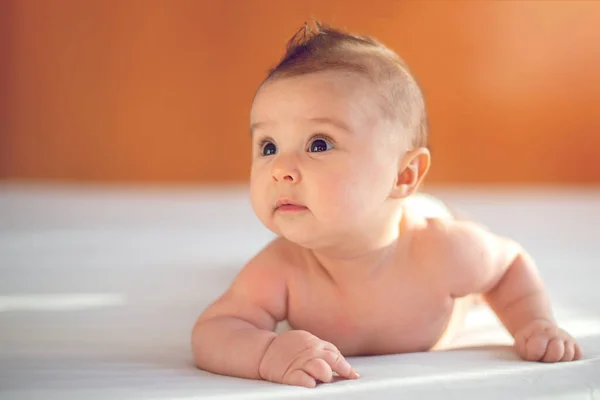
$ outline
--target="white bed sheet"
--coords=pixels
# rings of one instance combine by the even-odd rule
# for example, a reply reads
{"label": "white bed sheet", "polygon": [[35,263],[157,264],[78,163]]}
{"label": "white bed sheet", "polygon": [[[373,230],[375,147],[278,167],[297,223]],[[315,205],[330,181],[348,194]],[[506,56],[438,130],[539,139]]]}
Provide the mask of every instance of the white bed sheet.
{"label": "white bed sheet", "polygon": [[193,368],[188,344],[191,325],[205,306],[225,289],[241,265],[273,236],[253,217],[244,188],[218,189],[161,189],[1,185],[0,190],[0,399],[190,399],[359,398],[530,399],[600,399],[600,190],[505,190],[431,189],[445,200],[483,222],[497,232],[509,235],[523,243],[537,260],[553,301],[557,318],[580,341],[586,358],[576,363],[548,364],[520,362],[509,347],[510,338],[487,308],[475,310],[469,315],[468,324],[459,342],[465,348],[443,352],[352,358],[351,362],[361,374],[361,380],[337,382],[307,389],[214,375]]}

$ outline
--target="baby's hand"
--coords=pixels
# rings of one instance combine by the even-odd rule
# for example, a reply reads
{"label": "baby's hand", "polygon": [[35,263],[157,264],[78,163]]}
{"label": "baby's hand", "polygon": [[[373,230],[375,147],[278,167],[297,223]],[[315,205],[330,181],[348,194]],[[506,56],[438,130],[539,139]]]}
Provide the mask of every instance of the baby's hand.
{"label": "baby's hand", "polygon": [[528,324],[515,334],[515,347],[518,354],[522,359],[529,361],[555,362],[564,361],[571,361],[580,359],[582,355],[580,347],[570,335],[550,321],[544,320],[534,320]]}
{"label": "baby's hand", "polygon": [[298,330],[291,330],[283,333],[274,339],[268,348],[259,367],[259,373],[262,378],[268,381],[311,388],[316,386],[317,381],[326,382],[332,382],[334,372],[343,377],[354,379],[360,377],[333,344],[322,340],[306,331]]}

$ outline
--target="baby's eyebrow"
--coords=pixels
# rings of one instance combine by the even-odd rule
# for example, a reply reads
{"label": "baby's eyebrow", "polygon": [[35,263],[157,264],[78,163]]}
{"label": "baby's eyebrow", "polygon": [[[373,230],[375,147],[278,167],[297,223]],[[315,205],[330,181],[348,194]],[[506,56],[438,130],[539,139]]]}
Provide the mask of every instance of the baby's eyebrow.
{"label": "baby's eyebrow", "polygon": [[[340,120],[328,117],[312,117],[308,119],[309,121],[319,123],[332,125],[345,131],[351,133],[352,131],[347,124]],[[250,124],[250,134],[252,138],[256,129],[263,128],[271,124],[268,122],[255,122]]]}
{"label": "baby's eyebrow", "polygon": [[250,132],[251,138],[254,134],[254,132],[257,128],[261,128],[268,124],[269,123],[261,122],[254,122],[256,123],[252,123],[250,127]]}
{"label": "baby's eyebrow", "polygon": [[348,125],[342,121],[337,119],[326,117],[312,117],[314,118],[309,118],[310,121],[320,123],[329,124],[337,127],[349,133],[353,132],[352,131]]}

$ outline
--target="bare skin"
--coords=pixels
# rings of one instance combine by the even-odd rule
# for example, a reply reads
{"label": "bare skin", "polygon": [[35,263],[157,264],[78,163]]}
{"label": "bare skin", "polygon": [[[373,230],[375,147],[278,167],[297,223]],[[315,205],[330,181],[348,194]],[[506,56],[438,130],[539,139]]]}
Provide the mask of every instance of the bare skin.
{"label": "bare skin", "polygon": [[[459,329],[472,295],[481,294],[515,339],[515,350],[523,360],[553,362],[581,359],[581,350],[573,338],[557,326],[535,263],[517,243],[493,234],[475,223],[422,213],[416,191],[430,164],[427,149],[402,149],[402,143],[377,112],[377,97],[359,77],[327,72],[272,82],[259,91],[252,110],[254,154],[250,196],[255,212],[264,224],[279,236],[246,264],[228,290],[201,314],[192,333],[193,356],[198,367],[215,373],[314,388],[318,382],[330,382],[335,374],[351,379],[359,378],[344,357],[351,356],[426,351],[443,347]],[[274,331],[278,322],[286,320],[293,329],[278,335]],[[407,199],[417,199],[417,207],[407,206]]]}

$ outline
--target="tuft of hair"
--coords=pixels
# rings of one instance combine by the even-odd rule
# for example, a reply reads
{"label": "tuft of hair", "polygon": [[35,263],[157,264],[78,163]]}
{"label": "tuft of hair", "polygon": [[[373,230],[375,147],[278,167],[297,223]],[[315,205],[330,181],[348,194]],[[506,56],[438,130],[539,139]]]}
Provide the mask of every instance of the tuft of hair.
{"label": "tuft of hair", "polygon": [[363,74],[375,84],[382,99],[382,112],[395,123],[401,124],[401,128],[409,134],[408,145],[415,148],[428,146],[428,121],[424,98],[420,87],[404,61],[393,51],[372,37],[354,34],[330,27],[315,20],[313,28],[307,23],[288,41],[285,54],[278,64],[269,71],[265,82],[281,78],[297,76],[328,70],[336,69]]}

